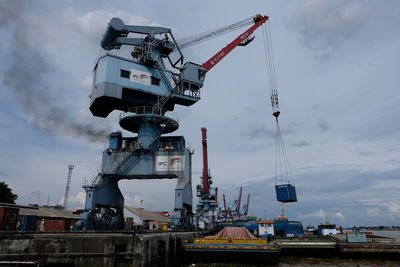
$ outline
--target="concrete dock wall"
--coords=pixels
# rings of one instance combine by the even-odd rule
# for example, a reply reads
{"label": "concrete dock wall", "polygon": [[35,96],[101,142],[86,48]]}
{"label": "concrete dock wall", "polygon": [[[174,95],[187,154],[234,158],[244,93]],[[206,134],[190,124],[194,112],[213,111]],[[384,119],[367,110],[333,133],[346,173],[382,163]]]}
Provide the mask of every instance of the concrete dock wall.
{"label": "concrete dock wall", "polygon": [[116,266],[120,267],[131,266],[180,266],[182,257],[182,245],[185,240],[192,241],[194,233],[190,232],[176,232],[136,234],[127,232],[121,233],[68,232],[64,233],[32,233],[2,232],[0,235],[0,265],[9,262],[24,262],[39,266]]}

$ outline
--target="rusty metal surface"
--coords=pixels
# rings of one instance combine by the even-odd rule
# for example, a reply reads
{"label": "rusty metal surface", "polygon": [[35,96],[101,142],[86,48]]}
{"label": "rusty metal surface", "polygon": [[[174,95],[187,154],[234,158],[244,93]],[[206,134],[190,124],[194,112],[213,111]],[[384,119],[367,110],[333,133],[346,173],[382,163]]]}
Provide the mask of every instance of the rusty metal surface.
{"label": "rusty metal surface", "polygon": [[181,261],[182,247],[185,240],[193,241],[194,232],[171,232],[138,234],[131,231],[117,232],[70,232],[26,232],[22,233],[14,232],[0,232],[0,261],[24,261],[37,262],[41,264],[68,264],[72,266],[145,266],[162,264],[158,266],[177,266],[176,264]]}

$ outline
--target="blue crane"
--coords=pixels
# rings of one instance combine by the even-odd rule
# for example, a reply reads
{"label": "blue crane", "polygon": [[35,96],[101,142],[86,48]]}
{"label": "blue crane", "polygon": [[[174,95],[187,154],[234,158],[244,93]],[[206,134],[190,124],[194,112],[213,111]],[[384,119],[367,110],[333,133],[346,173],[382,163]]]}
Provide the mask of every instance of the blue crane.
{"label": "blue crane", "polygon": [[[113,110],[120,110],[119,124],[122,128],[137,135],[133,137],[123,137],[119,131],[110,134],[108,147],[103,153],[101,169],[92,183],[84,186],[86,193],[85,209],[76,225],[76,229],[123,229],[123,220],[124,198],[118,186],[118,182],[123,179],[178,179],[175,191],[175,204],[172,224],[177,228],[188,229],[193,225],[191,176],[192,172],[192,152],[186,147],[184,136],[162,136],[173,132],[179,128],[178,119],[171,113],[176,105],[190,106],[200,100],[200,92],[207,72],[237,46],[246,45],[253,40],[252,33],[267,20],[267,16],[257,15],[252,19],[255,24],[203,64],[185,62],[181,50],[170,29],[163,27],[126,25],[119,17],[111,19],[101,41],[101,47],[107,51],[117,50],[124,46],[132,47],[131,57],[122,57],[109,52],[99,57],[93,70],[93,84],[90,96],[90,110],[94,116],[106,118]],[[249,24],[251,20],[246,20],[211,33],[213,35]],[[174,51],[178,58],[173,60],[171,55]]]}

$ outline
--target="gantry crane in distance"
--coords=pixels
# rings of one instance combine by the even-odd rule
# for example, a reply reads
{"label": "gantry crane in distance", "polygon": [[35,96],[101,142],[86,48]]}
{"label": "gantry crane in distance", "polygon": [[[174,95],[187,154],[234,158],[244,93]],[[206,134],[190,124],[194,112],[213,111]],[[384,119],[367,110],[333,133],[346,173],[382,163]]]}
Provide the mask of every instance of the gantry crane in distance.
{"label": "gantry crane in distance", "polygon": [[222,216],[219,216],[221,220],[226,221],[232,221],[245,220],[248,215],[249,208],[250,202],[250,194],[247,195],[247,199],[246,204],[244,204],[241,208],[241,204],[243,189],[241,185],[239,192],[238,197],[238,198],[234,200],[234,201],[229,207],[228,205],[227,207],[225,194],[223,194],[223,202],[224,206],[222,212]]}
{"label": "gantry crane in distance", "polygon": [[[245,46],[255,38],[251,35],[256,29],[268,20],[268,16],[256,15],[255,17],[218,29],[187,43],[186,47],[211,37],[252,24],[252,26],[203,64],[185,62],[183,54],[170,29],[163,27],[127,25],[119,18],[111,19],[101,41],[101,47],[107,51],[119,49],[124,45],[132,47],[131,58],[118,56],[108,52],[98,58],[93,71],[93,84],[90,96],[90,110],[94,116],[106,118],[113,110],[122,111],[119,118],[119,124],[124,129],[137,135],[133,137],[123,137],[119,131],[110,134],[108,147],[103,153],[101,169],[92,183],[84,186],[86,193],[85,209],[76,225],[76,229],[123,229],[123,215],[124,199],[118,187],[118,181],[124,179],[177,179],[173,225],[177,228],[190,228],[193,224],[191,174],[191,151],[186,147],[184,136],[161,136],[173,132],[179,128],[178,120],[170,113],[176,105],[190,106],[200,100],[200,93],[206,74],[210,70],[237,46]],[[174,61],[170,55],[176,50],[179,57]]]}

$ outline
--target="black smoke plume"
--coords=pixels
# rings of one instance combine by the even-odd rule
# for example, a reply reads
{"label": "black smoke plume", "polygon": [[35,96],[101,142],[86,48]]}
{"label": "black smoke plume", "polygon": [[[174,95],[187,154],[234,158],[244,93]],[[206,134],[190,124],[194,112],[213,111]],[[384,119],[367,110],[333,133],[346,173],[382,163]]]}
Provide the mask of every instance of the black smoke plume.
{"label": "black smoke plume", "polygon": [[69,88],[61,83],[49,85],[46,78],[56,75],[62,75],[61,71],[47,61],[40,53],[41,44],[28,39],[27,29],[30,22],[26,20],[29,8],[28,1],[10,0],[0,1],[0,30],[4,30],[11,33],[11,37],[10,50],[6,56],[8,64],[1,75],[7,88],[11,90],[24,111],[35,127],[52,134],[72,135],[76,137],[83,138],[91,142],[104,142],[110,129],[101,129],[91,124],[79,122],[77,117],[75,119],[72,110],[78,110],[80,107],[66,106],[62,101],[64,96],[68,95],[68,91],[75,88]]}

